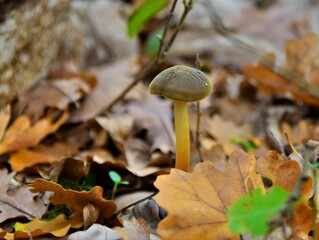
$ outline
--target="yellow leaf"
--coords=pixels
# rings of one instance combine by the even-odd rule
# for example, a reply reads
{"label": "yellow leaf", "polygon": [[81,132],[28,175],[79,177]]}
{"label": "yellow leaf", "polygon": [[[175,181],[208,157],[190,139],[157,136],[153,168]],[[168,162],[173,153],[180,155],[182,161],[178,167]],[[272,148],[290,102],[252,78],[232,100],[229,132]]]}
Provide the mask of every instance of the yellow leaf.
{"label": "yellow leaf", "polygon": [[193,172],[189,173],[174,169],[172,169],[169,175],[159,176],[154,184],[160,191],[156,198],[157,203],[162,207],[168,211],[168,215],[159,225],[158,232],[162,239],[240,239],[240,237],[229,230],[227,226],[226,209],[232,204],[241,196],[253,188],[259,187],[263,188],[262,180],[260,175],[256,174],[256,160],[252,154],[248,154],[241,151],[235,151],[230,155],[227,168],[224,172],[215,169],[211,162],[206,162],[197,164]]}

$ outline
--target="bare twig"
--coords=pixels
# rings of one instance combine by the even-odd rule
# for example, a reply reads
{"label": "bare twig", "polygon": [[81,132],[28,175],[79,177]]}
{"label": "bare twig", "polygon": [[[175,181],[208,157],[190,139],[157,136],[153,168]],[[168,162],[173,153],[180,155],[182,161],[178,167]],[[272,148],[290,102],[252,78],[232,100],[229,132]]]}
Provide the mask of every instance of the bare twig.
{"label": "bare twig", "polygon": [[177,0],[174,0],[168,16],[167,22],[165,26],[163,35],[160,41],[160,45],[157,56],[144,68],[136,75],[132,83],[125,88],[122,93],[117,96],[106,108],[106,111],[109,112],[113,107],[116,104],[121,100],[122,100],[127,93],[150,73],[153,68],[155,67],[164,59],[172,45],[176,37],[182,26],[187,15],[192,8],[194,3],[193,0],[186,1],[186,0],[183,1],[184,5],[184,10],[182,15],[167,42],[165,40],[170,23],[176,6]]}
{"label": "bare twig", "polygon": [[150,199],[155,196],[158,192],[157,190],[156,192],[155,192],[148,196],[133,203],[128,205],[129,206],[126,206],[115,213],[115,216],[117,216],[123,213],[130,208],[140,203],[145,201],[146,200]]}

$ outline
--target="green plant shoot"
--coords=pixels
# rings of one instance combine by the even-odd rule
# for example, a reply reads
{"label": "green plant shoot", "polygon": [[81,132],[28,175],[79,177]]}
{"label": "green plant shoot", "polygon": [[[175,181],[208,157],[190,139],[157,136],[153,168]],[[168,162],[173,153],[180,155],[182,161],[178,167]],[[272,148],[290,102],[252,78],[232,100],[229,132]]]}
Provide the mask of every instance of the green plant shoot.
{"label": "green plant shoot", "polygon": [[280,209],[282,209],[289,196],[289,192],[284,190],[279,187],[273,187],[267,195],[262,194],[262,190],[260,188],[254,189],[252,193],[248,193],[243,196],[227,209],[227,213],[228,225],[229,229],[238,234],[242,234],[249,233],[254,237],[263,236],[269,231],[269,227],[268,222],[275,216],[279,213]]}
{"label": "green plant shoot", "polygon": [[117,190],[119,184],[127,185],[130,183],[127,181],[123,181],[122,178],[117,172],[113,171],[109,171],[109,176],[114,183],[114,184],[112,192],[112,200],[114,200],[115,196],[115,194]]}
{"label": "green plant shoot", "polygon": [[127,32],[129,37],[133,37],[137,35],[143,27],[148,20],[150,19],[163,9],[170,1],[171,0],[145,0],[130,16],[128,20],[127,27]]}

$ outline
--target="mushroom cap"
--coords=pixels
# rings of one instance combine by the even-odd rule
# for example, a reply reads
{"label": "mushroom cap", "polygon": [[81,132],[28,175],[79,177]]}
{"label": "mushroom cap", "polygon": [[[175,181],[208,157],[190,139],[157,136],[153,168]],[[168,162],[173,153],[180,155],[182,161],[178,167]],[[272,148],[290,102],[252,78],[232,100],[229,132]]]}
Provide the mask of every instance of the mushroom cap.
{"label": "mushroom cap", "polygon": [[151,94],[159,95],[169,99],[178,101],[191,102],[198,101],[206,97],[211,93],[212,89],[212,84],[204,73],[197,69],[181,65],[177,65],[164,70],[156,76],[150,84],[149,89]]}

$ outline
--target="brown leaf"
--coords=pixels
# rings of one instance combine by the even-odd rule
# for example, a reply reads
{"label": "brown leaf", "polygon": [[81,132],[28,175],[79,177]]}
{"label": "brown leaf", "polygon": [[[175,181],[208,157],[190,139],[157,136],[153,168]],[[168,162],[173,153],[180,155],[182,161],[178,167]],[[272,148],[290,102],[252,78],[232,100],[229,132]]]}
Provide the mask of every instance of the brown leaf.
{"label": "brown leaf", "polygon": [[[289,192],[293,192],[292,191],[295,186],[296,182],[300,176],[301,172],[301,167],[300,163],[294,160],[288,160],[279,167],[277,171],[277,174],[274,180],[274,185],[279,186]],[[302,182],[301,189],[301,194],[303,198],[309,199],[313,194],[313,179],[309,176],[307,179]]]}
{"label": "brown leaf", "polygon": [[[76,110],[72,113],[70,121],[73,122],[81,122],[93,119],[109,104],[133,81],[133,74],[135,69],[131,69],[134,64],[131,60],[125,59],[107,66],[103,66],[98,68],[92,69],[93,74],[95,74],[98,80],[97,85],[90,95],[86,98],[82,105],[80,109]],[[129,92],[125,97],[126,98],[136,95],[136,86],[134,90]]]}
{"label": "brown leaf", "polygon": [[[286,67],[296,75],[305,79],[305,84],[308,84],[308,89],[315,90],[313,89],[319,86],[318,78],[319,74],[319,69],[317,65],[317,60],[319,56],[318,41],[318,37],[312,33],[307,34],[299,41],[292,40],[287,43],[286,50]],[[258,66],[245,65],[242,69],[245,75],[256,80],[256,82],[261,90],[267,93],[273,93],[283,95],[287,93],[292,94],[295,100],[301,100],[309,104],[319,106],[319,99],[313,96],[298,85],[293,82],[288,80],[279,74],[262,64],[256,65]]]}
{"label": "brown leaf", "polygon": [[80,192],[72,190],[66,190],[60,185],[56,183],[47,181],[43,179],[35,179],[30,185],[30,192],[38,192],[47,191],[54,192],[54,195],[49,199],[52,204],[57,205],[62,204],[66,204],[74,210],[74,218],[78,218],[84,220],[83,211],[85,207],[89,204],[95,205],[93,206],[101,211],[100,212],[99,217],[103,219],[103,220],[107,220],[112,217],[116,210],[116,205],[113,201],[105,200],[103,197],[103,189],[99,186],[94,187],[89,191],[84,191]]}
{"label": "brown leaf", "polygon": [[8,174],[6,170],[0,170],[0,177],[1,181],[0,188],[0,223],[8,219],[22,216],[31,219],[35,217],[41,217],[46,212],[47,208],[42,200],[38,198],[38,194],[34,194],[29,191],[27,186],[22,186],[15,188],[10,185],[10,181],[15,181],[14,178],[15,173]]}
{"label": "brown leaf", "polygon": [[276,151],[268,151],[264,156],[260,157],[257,161],[257,172],[261,175],[273,181],[274,181],[278,173],[278,170],[281,165],[285,162],[287,161],[287,159]]}
{"label": "brown leaf", "polygon": [[120,228],[118,227],[115,229],[122,239],[133,240],[149,240],[150,238],[150,228],[144,220],[140,218],[141,219],[130,218],[132,219],[127,220],[123,220],[123,222],[124,228]]}
{"label": "brown leaf", "polygon": [[54,219],[50,221],[45,220],[41,220],[37,218],[33,219],[32,221],[27,223],[23,223],[17,222],[15,225],[16,233],[7,233],[5,237],[7,239],[15,239],[30,238],[30,234],[33,237],[44,235],[49,233],[57,237],[61,237],[66,235],[71,227],[74,228],[80,228],[84,223],[80,221],[75,221],[79,219],[70,218],[72,219],[66,219],[64,215],[59,215]]}
{"label": "brown leaf", "polygon": [[227,226],[226,209],[232,204],[241,196],[251,189],[251,187],[263,187],[262,181],[260,176],[256,174],[256,161],[252,154],[247,154],[241,151],[235,151],[230,155],[226,171],[222,172],[214,168],[212,162],[205,162],[197,165],[192,173],[188,173],[178,170],[172,169],[170,175],[161,176],[157,178],[155,185],[160,191],[156,198],[157,203],[168,211],[168,215],[159,225],[158,232],[162,239],[240,239],[240,237],[229,230]]}
{"label": "brown leaf", "polygon": [[7,106],[3,108],[0,112],[0,141],[2,140],[4,133],[9,123],[10,119],[11,112],[11,108],[10,105],[7,105]]}
{"label": "brown leaf", "polygon": [[297,204],[294,208],[294,212],[293,227],[295,235],[302,239],[306,240],[309,239],[309,233],[311,230],[313,226],[313,209],[309,206],[303,203],[299,203],[301,204]]}
{"label": "brown leaf", "polygon": [[317,64],[319,56],[318,41],[318,36],[314,33],[309,33],[299,40],[300,41],[295,40],[291,40],[287,42],[286,47],[286,65],[297,74],[304,77],[310,85],[315,87],[319,87],[319,80],[318,82],[319,71],[318,64]]}
{"label": "brown leaf", "polygon": [[15,111],[20,115],[22,114],[30,118],[32,122],[37,121],[43,114],[47,108],[51,108],[58,109],[64,112],[70,104],[78,105],[80,100],[94,89],[97,81],[94,74],[86,72],[70,71],[70,70],[59,76],[60,78],[43,81],[34,88],[29,91],[21,97],[20,97],[19,101],[15,106]]}
{"label": "brown leaf", "polygon": [[31,127],[31,122],[29,118],[23,115],[18,117],[8,129],[5,133],[1,143],[0,144],[0,154],[21,150],[29,147],[33,147],[37,145],[44,138],[48,135],[55,132],[68,118],[68,113],[64,112],[57,121],[53,122],[53,116],[49,113],[46,117],[42,118],[33,125]]}
{"label": "brown leaf", "polygon": [[230,121],[226,121],[216,114],[213,118],[209,119],[205,125],[204,125],[206,129],[205,129],[217,142],[218,143],[222,145],[226,154],[228,155],[235,150],[241,149],[238,145],[231,143],[232,139],[240,137],[241,138],[248,139],[252,137],[252,131],[251,127],[247,124],[241,125],[243,126],[238,126],[232,122]]}
{"label": "brown leaf", "polygon": [[30,150],[25,149],[17,152],[10,155],[9,162],[13,171],[21,171],[28,167],[33,166],[37,164],[50,164],[56,161],[61,159],[63,157],[70,156],[74,154],[78,151],[78,146],[70,144],[64,143],[56,143],[51,146],[39,145],[34,148]]}

